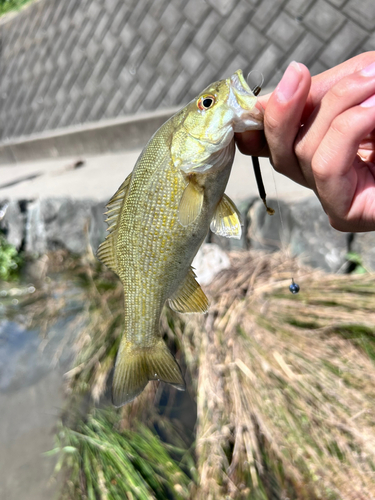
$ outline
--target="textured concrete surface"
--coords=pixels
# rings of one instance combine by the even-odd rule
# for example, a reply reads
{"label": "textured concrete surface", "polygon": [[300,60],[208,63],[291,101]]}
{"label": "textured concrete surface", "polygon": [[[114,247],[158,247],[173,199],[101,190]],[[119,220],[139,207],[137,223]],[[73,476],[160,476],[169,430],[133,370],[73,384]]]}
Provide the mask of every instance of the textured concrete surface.
{"label": "textured concrete surface", "polygon": [[305,63],[314,74],[361,52],[375,49],[375,2],[370,0],[74,0],[38,0],[17,14],[0,20],[1,66],[0,93],[0,141],[63,127],[184,104],[211,82],[241,68],[247,73],[251,68],[263,72],[266,85],[275,85],[289,62],[295,60]]}
{"label": "textured concrete surface", "polygon": [[0,166],[5,164],[46,159],[50,158],[54,159],[74,155],[96,155],[111,152],[127,151],[132,149],[143,148],[155,131],[171,116],[176,112],[177,108],[163,110],[122,117],[115,119],[102,120],[98,122],[66,127],[61,129],[33,134],[27,137],[5,141],[0,147]]}
{"label": "textured concrete surface", "polygon": [[[70,197],[76,199],[92,199],[100,201],[106,201],[112,196],[126,177],[132,170],[140,152],[140,150],[127,152],[87,157],[83,156],[31,162],[24,162],[17,164],[4,165],[0,167],[0,200],[12,199],[23,200],[31,200],[39,198],[64,197]],[[251,158],[237,152],[226,192],[231,198],[238,201],[258,194],[253,172]],[[287,178],[273,171],[267,159],[261,159],[261,165],[266,192],[269,197],[275,196],[276,192],[280,198],[289,201],[295,201],[312,194],[310,190],[306,189]],[[83,162],[82,166],[75,168],[77,161]]]}
{"label": "textured concrete surface", "polygon": [[[358,234],[349,237],[348,233],[339,232],[331,227],[318,199],[312,196],[292,204],[269,198],[268,203],[276,209],[275,216],[269,217],[261,201],[257,200],[252,204],[247,214],[247,240],[251,248],[272,252],[285,248],[290,249],[291,254],[299,257],[299,261],[314,268],[319,268],[332,273],[343,273],[347,268],[347,254],[351,249],[351,241],[357,241]],[[280,211],[282,215],[282,223],[281,225]],[[369,270],[375,267],[369,265]]]}

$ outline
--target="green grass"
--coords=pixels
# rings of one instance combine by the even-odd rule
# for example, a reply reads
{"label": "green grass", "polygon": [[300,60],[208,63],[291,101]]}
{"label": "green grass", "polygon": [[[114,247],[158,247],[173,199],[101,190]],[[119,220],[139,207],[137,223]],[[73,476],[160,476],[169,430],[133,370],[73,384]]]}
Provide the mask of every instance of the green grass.
{"label": "green grass", "polygon": [[352,324],[344,325],[346,324],[335,327],[332,328],[332,332],[351,342],[355,346],[359,349],[364,352],[375,362],[375,329],[364,325]]}
{"label": "green grass", "polygon": [[0,0],[0,16],[1,16],[12,11],[17,11],[19,10],[27,4],[35,0]]}
{"label": "green grass", "polygon": [[182,500],[190,498],[190,491],[194,483],[194,461],[189,450],[183,447],[163,442],[155,432],[140,422],[136,423],[134,429],[121,428],[123,423],[121,411],[110,409],[106,411],[97,410],[90,414],[86,422],[80,421],[76,430],[62,424],[57,436],[57,447],[46,455],[59,453],[59,460],[56,467],[56,472],[63,468],[67,476],[62,494],[62,499],[86,499],[91,500],[102,499],[121,500],[125,499],[144,500],[155,499],[160,500],[171,499]]}
{"label": "green grass", "polygon": [[12,281],[18,277],[19,270],[22,263],[22,259],[14,246],[7,242],[4,236],[0,232],[0,280],[7,281]]}

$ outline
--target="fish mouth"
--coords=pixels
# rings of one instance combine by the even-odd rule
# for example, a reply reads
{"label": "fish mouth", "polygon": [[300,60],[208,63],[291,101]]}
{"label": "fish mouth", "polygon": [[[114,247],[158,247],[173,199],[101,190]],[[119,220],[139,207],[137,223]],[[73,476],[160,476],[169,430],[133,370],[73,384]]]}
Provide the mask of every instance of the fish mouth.
{"label": "fish mouth", "polygon": [[239,93],[251,94],[251,96],[255,96],[254,95],[252,91],[248,85],[243,75],[243,73],[241,69],[239,69],[231,76],[230,81],[232,88]]}
{"label": "fish mouth", "polygon": [[230,78],[230,86],[235,98],[237,102],[236,111],[236,115],[233,126],[234,132],[243,132],[249,130],[258,130],[263,129],[264,110],[261,105],[257,102],[257,98],[253,93],[246,81],[241,70],[237,70]]}

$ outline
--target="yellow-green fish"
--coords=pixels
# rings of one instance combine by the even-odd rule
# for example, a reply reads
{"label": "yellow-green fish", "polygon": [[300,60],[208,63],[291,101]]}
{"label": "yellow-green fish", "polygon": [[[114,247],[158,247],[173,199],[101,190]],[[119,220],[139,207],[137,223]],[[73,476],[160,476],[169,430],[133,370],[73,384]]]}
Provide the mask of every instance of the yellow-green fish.
{"label": "yellow-green fish", "polygon": [[239,69],[232,77],[211,84],[196,98],[162,125],[150,140],[141,154],[133,170],[108,203],[108,234],[98,251],[98,258],[120,277],[124,287],[125,313],[125,327],[116,360],[112,394],[114,406],[120,406],[131,401],[142,392],[149,380],[162,380],[181,390],[185,388],[184,380],[179,366],[159,333],[159,322],[162,309],[167,299],[171,308],[181,313],[204,313],[208,307],[208,300],[196,280],[191,264],[209,229],[222,236],[240,238],[241,228],[239,213],[234,204],[224,193],[230,173],[235,153],[234,132],[263,128],[263,112]]}

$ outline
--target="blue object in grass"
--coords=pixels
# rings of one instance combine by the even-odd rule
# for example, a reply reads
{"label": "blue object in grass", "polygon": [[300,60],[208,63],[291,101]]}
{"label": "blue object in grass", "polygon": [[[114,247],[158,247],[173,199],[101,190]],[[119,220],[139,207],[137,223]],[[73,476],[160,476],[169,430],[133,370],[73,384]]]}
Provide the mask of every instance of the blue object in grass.
{"label": "blue object in grass", "polygon": [[292,283],[289,287],[289,289],[292,294],[296,294],[299,293],[300,289],[299,285],[294,282],[294,279],[292,279]]}

